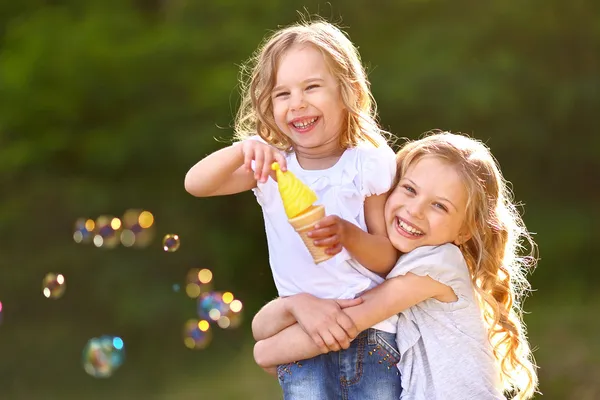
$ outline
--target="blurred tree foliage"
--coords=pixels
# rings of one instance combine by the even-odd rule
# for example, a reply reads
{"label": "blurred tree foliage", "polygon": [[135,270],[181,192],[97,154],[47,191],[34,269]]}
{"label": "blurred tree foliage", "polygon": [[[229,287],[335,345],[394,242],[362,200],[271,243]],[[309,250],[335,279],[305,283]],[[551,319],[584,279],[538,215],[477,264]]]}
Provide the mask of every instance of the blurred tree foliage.
{"label": "blurred tree foliage", "polygon": [[[239,64],[249,57],[268,31],[297,20],[297,9],[317,13],[343,26],[359,47],[379,106],[382,126],[399,137],[415,138],[433,127],[469,133],[489,143],[515,189],[517,199],[527,204],[526,222],[537,235],[543,260],[532,279],[542,299],[556,288],[569,286],[584,293],[600,275],[591,258],[596,238],[590,234],[600,195],[600,137],[596,123],[600,100],[600,3],[589,0],[513,2],[498,0],[484,2],[427,0],[328,2],[285,0],[239,1],[138,0],[127,2],[111,0],[63,1],[24,0],[0,3],[0,195],[0,299],[5,307],[4,325],[0,326],[0,398],[10,398],[41,398],[32,382],[61,394],[78,387],[97,393],[133,386],[148,394],[165,384],[165,378],[199,362],[180,342],[181,324],[194,314],[194,302],[172,292],[171,285],[182,281],[189,267],[209,267],[215,274],[215,288],[231,290],[245,302],[247,321],[262,304],[276,295],[270,274],[260,211],[251,192],[217,199],[195,199],[183,190],[183,178],[188,168],[205,155],[225,145],[232,137],[231,125],[239,99],[236,85]],[[153,211],[159,236],[151,248],[106,250],[75,244],[71,238],[74,219],[109,214],[119,216],[131,206]],[[113,389],[80,378],[79,354],[88,338],[108,332],[122,334],[136,371],[112,379]],[[41,278],[50,270],[64,273],[68,286],[65,298],[53,303],[40,297]],[[247,324],[239,332],[218,332],[213,352],[232,356],[249,335]],[[179,252],[164,254],[158,244],[161,234],[177,232],[183,240]]]}

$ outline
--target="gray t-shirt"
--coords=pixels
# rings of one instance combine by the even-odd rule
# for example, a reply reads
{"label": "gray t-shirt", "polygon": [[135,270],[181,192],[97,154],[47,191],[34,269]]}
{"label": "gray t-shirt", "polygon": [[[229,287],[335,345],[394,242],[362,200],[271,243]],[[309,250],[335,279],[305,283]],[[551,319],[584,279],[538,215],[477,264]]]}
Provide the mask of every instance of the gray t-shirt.
{"label": "gray t-shirt", "polygon": [[401,374],[403,391],[401,400],[470,400],[506,399],[502,394],[500,375],[475,294],[467,265],[461,252],[453,243],[439,246],[422,246],[402,256],[386,279],[409,273],[421,276],[426,275],[452,288],[458,298],[457,302],[445,303],[431,298],[411,307],[399,314],[397,334],[397,342],[401,357],[398,367]]}

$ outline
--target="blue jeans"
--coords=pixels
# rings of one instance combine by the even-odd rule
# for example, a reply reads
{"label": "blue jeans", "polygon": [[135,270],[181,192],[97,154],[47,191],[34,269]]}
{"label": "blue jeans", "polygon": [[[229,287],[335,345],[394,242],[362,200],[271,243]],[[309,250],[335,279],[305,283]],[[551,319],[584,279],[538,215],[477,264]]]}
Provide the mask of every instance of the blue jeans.
{"label": "blue jeans", "polygon": [[355,400],[399,400],[401,392],[401,379],[396,365],[400,358],[396,344],[395,334],[385,332],[373,329],[369,329],[359,334],[348,349],[321,355],[310,359],[278,366],[277,373],[279,382],[283,390],[284,400],[319,400],[332,399]]}

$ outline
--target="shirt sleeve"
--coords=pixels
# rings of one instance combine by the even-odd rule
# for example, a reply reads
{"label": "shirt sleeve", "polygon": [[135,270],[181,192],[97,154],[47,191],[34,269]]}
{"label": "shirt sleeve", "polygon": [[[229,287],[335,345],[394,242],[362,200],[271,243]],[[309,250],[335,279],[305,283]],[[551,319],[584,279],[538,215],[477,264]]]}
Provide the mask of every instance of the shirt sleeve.
{"label": "shirt sleeve", "polygon": [[396,265],[388,275],[387,279],[407,274],[409,272],[419,276],[428,276],[437,281],[451,288],[459,299],[455,302],[449,303],[441,302],[435,299],[429,299],[419,304],[427,308],[442,309],[446,311],[450,311],[466,307],[472,300],[473,287],[471,282],[470,275],[466,262],[459,248],[453,244],[445,244],[440,246],[426,246],[420,247],[400,257]]}
{"label": "shirt sleeve", "polygon": [[393,150],[387,145],[382,145],[379,147],[369,147],[361,149],[361,163],[360,167],[362,179],[361,188],[361,194],[366,197],[374,195],[379,195],[388,192],[395,177],[396,171],[396,159]]}

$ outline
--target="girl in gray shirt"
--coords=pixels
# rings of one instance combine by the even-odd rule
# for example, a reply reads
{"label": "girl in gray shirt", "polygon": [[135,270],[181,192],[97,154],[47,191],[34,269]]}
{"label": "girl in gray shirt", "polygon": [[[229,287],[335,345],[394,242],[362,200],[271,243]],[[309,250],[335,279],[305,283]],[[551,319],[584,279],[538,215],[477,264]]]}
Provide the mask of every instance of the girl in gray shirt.
{"label": "girl in gray shirt", "polygon": [[[385,281],[353,302],[319,299],[303,294],[275,300],[267,305],[254,317],[253,330],[256,340],[255,361],[266,370],[276,366],[292,374],[296,362],[331,350],[345,349],[360,331],[393,315],[398,314],[397,343],[400,354],[390,354],[390,346],[374,346],[371,356],[382,357],[382,368],[390,367],[386,360],[400,360],[396,365],[401,376],[403,390],[400,399],[430,400],[503,399],[505,395],[517,399],[532,398],[537,386],[537,378],[521,315],[520,303],[529,286],[525,277],[526,269],[533,266],[535,245],[513,203],[510,192],[495,160],[486,145],[463,135],[436,133],[406,144],[397,154],[398,176],[385,205],[386,230],[391,243],[403,254]],[[533,253],[526,257],[518,255],[523,241],[528,242]],[[317,240],[316,245],[328,245]]]}

